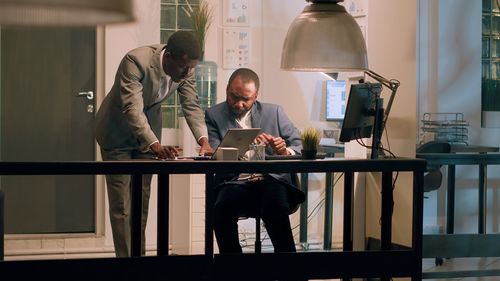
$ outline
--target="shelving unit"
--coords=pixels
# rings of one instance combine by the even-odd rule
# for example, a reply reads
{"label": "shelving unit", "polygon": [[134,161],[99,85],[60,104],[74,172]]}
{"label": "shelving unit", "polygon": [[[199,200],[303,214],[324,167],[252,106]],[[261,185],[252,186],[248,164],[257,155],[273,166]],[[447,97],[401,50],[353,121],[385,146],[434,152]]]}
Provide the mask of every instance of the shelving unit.
{"label": "shelving unit", "polygon": [[469,126],[468,122],[464,119],[464,115],[461,113],[424,113],[422,121],[420,140],[420,144],[431,141],[446,141],[453,144],[463,144],[468,145],[468,131],[467,127]]}

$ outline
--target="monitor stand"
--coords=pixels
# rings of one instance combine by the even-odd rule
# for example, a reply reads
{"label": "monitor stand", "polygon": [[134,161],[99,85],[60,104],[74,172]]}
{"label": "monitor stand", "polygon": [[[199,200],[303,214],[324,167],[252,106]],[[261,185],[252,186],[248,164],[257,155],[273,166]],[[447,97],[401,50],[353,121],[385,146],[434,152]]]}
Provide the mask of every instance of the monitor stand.
{"label": "monitor stand", "polygon": [[374,122],[372,136],[372,140],[371,159],[378,159],[380,155],[384,155],[383,149],[381,149],[381,139],[384,128],[384,117],[383,98],[377,98],[375,102],[375,107]]}

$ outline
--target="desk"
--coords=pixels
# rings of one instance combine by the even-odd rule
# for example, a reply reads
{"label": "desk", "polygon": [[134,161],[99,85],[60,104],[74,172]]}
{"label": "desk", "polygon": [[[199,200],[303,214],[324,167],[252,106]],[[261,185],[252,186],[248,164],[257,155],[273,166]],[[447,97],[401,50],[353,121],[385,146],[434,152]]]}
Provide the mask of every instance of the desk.
{"label": "desk", "polygon": [[[455,198],[455,171],[456,165],[478,165],[478,191],[479,195],[478,206],[478,233],[482,234],[486,233],[486,209],[487,195],[486,190],[487,168],[487,163],[480,160],[480,158],[472,158],[468,155],[480,155],[492,152],[498,152],[500,148],[496,147],[472,145],[452,145],[450,152],[456,154],[462,154],[464,155],[454,158],[451,162],[447,161],[448,170],[447,183],[447,198],[446,229],[446,233],[454,233],[454,220]],[[426,159],[430,165],[435,164],[443,165],[445,160],[440,157],[431,157],[432,153],[418,153],[416,157]],[[446,160],[450,160],[453,158],[449,158]]]}
{"label": "desk", "polygon": [[[483,163],[479,164],[478,190],[479,194],[478,207],[478,233],[482,234],[486,233],[486,210],[487,194],[486,190],[487,170],[487,164]],[[483,154],[491,152],[498,152],[500,148],[496,147],[473,145],[451,145],[451,153],[476,153]],[[454,202],[455,192],[455,165],[448,165],[448,186],[452,186],[447,190],[453,190],[452,194],[449,193],[448,202]],[[447,220],[447,233],[454,233],[454,204],[448,208],[450,216]]]}
{"label": "desk", "polygon": [[[500,256],[496,248],[490,246],[500,244],[500,235],[496,234],[486,234],[485,214],[486,202],[486,171],[487,165],[500,165],[500,154],[496,153],[486,153],[492,151],[498,151],[498,148],[492,147],[484,147],[472,154],[474,148],[461,147],[457,149],[451,149],[456,153],[417,153],[418,158],[426,159],[429,165],[448,165],[447,216],[446,231],[446,235],[423,235],[424,246],[423,251],[423,256],[428,258],[439,257],[496,257]],[[454,210],[455,188],[455,165],[478,165],[479,169],[478,190],[479,196],[478,209],[478,234],[454,234]],[[477,276],[500,276],[500,271],[490,271],[486,270],[482,271],[445,272],[424,274],[425,278],[447,278]]]}
{"label": "desk", "polygon": [[[393,277],[410,277],[414,280],[421,280],[423,200],[423,174],[427,165],[423,159],[396,159],[364,160],[341,159],[274,161],[117,161],[95,162],[0,162],[0,175],[79,175],[132,174],[132,179],[132,258],[59,260],[45,261],[0,261],[0,274],[16,274],[17,278],[23,279],[25,274],[31,277],[59,279],[71,273],[78,281],[121,273],[125,280],[131,280],[147,269],[149,280],[160,280],[185,274],[188,267],[191,275],[198,275],[193,280],[233,279],[244,271],[248,280],[258,280],[265,276],[273,279],[305,277],[309,279],[353,278],[381,277],[384,281]],[[381,251],[352,251],[352,217],[348,214],[344,214],[344,243],[342,252],[323,251],[325,252],[274,253],[227,255],[214,255],[213,240],[213,187],[215,174],[230,172],[295,172],[299,173],[318,172],[343,172],[345,176],[344,186],[347,199],[344,204],[352,206],[351,198],[355,172],[382,172],[382,184]],[[205,254],[201,256],[168,256],[168,208],[169,174],[206,174]],[[411,248],[400,250],[391,249],[392,208],[392,177],[394,172],[412,172],[414,186],[410,186],[414,201],[412,213],[412,241]],[[141,183],[142,174],[158,174],[158,244],[157,257],[140,257],[141,235],[140,227]],[[247,270],[258,267],[258,271]],[[287,265],[282,267],[275,265]]]}

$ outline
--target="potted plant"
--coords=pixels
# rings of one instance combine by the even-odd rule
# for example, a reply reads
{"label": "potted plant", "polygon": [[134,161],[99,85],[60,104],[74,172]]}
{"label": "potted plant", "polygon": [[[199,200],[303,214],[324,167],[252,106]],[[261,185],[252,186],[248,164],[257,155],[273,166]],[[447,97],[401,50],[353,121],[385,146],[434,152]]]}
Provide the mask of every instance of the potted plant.
{"label": "potted plant", "polygon": [[301,132],[302,150],[302,155],[304,159],[315,159],[318,149],[321,136],[321,133],[319,129],[311,127],[305,129]]}
{"label": "potted plant", "polygon": [[187,5],[187,9],[183,7],[183,9],[190,21],[193,34],[197,39],[202,51],[201,57],[195,69],[196,85],[198,93],[200,105],[204,111],[216,103],[216,98],[217,66],[216,62],[204,60],[205,50],[205,41],[208,30],[214,18],[213,9],[209,4],[207,0],[200,0],[198,6],[193,6],[186,0]]}
{"label": "potted plant", "polygon": [[201,60],[204,60],[205,42],[206,35],[210,26],[213,21],[214,14],[213,13],[213,7],[210,6],[206,0],[200,0],[198,7],[193,8],[188,0],[186,0],[187,5],[187,9],[183,7],[182,8],[186,14],[190,21],[193,34],[197,39],[199,43],[202,50],[202,55]]}

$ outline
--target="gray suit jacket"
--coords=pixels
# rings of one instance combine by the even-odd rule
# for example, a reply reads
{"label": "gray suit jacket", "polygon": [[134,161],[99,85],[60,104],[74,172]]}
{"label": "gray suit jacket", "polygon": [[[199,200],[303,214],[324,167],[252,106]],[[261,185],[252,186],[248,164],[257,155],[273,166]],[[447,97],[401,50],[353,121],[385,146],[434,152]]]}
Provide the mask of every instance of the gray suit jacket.
{"label": "gray suit jacket", "polygon": [[[138,149],[145,152],[151,143],[157,140],[161,141],[162,118],[161,113],[161,102],[156,101],[160,85],[160,79],[163,74],[163,70],[160,63],[160,55],[165,45],[158,44],[136,48],[125,55],[118,68],[112,88],[103,101],[96,116],[96,138],[100,146],[104,149]],[[166,96],[162,101],[178,91],[183,113],[194,136],[197,140],[208,133],[204,122],[203,111],[199,105],[193,71],[187,78],[177,83],[173,81]]]}
{"label": "gray suit jacket", "polygon": [[[252,123],[252,127],[257,128],[261,128],[261,131],[274,136],[281,136],[286,142],[287,146],[299,154],[302,148],[300,134],[285,113],[282,107],[278,105],[266,103],[261,103],[256,101],[251,110]],[[205,115],[205,120],[208,130],[209,143],[213,149],[217,148],[225,134],[231,128],[235,128],[239,127],[226,102],[222,102],[206,110]],[[289,198],[292,209],[295,210],[294,205],[304,202],[304,194],[297,187],[295,183],[292,179],[292,175],[288,173],[270,173],[269,175],[281,182],[290,187]],[[269,146],[266,150],[266,154],[272,154],[272,150]],[[226,176],[223,178],[227,179],[232,176]]]}

